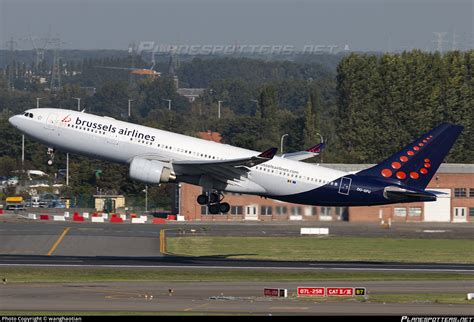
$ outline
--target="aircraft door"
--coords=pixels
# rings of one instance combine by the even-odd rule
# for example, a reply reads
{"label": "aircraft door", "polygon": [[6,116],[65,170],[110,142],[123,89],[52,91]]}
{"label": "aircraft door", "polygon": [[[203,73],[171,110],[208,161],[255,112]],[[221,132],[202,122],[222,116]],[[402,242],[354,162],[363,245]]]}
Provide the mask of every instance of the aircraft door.
{"label": "aircraft door", "polygon": [[46,123],[45,128],[49,130],[54,131],[56,126],[57,126],[58,115],[56,114],[50,114],[47,119]]}
{"label": "aircraft door", "polygon": [[343,177],[342,177],[340,181],[338,194],[339,192],[339,194],[348,195],[349,195],[350,188],[352,179],[351,178]]}
{"label": "aircraft door", "polygon": [[107,136],[107,143],[114,146],[118,146],[118,134],[116,133],[109,133]]}

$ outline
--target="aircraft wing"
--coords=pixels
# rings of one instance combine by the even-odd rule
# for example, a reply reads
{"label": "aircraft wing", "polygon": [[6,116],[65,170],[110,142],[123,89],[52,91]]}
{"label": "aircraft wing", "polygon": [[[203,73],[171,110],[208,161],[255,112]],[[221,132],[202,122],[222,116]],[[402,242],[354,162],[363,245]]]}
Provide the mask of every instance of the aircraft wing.
{"label": "aircraft wing", "polygon": [[290,153],[284,154],[280,157],[298,161],[299,161],[311,158],[316,156],[320,154],[321,152],[325,147],[325,143],[320,143],[310,148],[303,151],[301,151]]}
{"label": "aircraft wing", "polygon": [[207,175],[215,179],[223,182],[227,182],[227,180],[237,180],[248,172],[250,168],[262,163],[266,162],[272,159],[277,152],[277,148],[271,148],[255,156],[237,159],[219,160],[202,160],[180,161],[173,161],[172,163],[174,171],[178,174],[191,175]]}

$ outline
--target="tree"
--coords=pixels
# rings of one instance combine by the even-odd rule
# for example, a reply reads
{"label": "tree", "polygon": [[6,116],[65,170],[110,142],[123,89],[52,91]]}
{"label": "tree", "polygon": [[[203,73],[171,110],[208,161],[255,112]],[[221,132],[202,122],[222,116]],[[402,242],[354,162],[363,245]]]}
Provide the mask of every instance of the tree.
{"label": "tree", "polygon": [[316,116],[314,112],[314,107],[313,105],[311,95],[308,100],[307,105],[305,110],[304,121],[304,127],[303,131],[304,135],[303,134],[304,142],[304,146],[309,147],[314,144],[316,135]]}

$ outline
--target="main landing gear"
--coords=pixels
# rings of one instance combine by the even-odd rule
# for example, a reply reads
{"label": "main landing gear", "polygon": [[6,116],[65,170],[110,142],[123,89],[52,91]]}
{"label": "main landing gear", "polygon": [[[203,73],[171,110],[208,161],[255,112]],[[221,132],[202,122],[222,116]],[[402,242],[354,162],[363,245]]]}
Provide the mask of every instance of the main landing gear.
{"label": "main landing gear", "polygon": [[217,191],[216,191],[209,194],[202,194],[197,197],[197,200],[198,204],[203,205],[207,205],[210,214],[214,214],[225,213],[229,212],[230,208],[230,207],[229,203],[225,202],[220,202],[223,200],[224,196],[221,192]]}

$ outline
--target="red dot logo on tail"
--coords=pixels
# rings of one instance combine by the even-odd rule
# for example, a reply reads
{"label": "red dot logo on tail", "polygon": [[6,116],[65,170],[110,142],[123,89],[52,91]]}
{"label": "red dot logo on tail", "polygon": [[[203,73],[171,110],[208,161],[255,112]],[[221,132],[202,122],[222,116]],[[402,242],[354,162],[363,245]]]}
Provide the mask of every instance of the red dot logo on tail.
{"label": "red dot logo on tail", "polygon": [[396,177],[401,180],[405,179],[406,177],[406,173],[402,171],[400,171],[396,173]]}
{"label": "red dot logo on tail", "polygon": [[415,180],[419,178],[419,174],[416,172],[411,172],[410,174],[410,178],[414,179]]}
{"label": "red dot logo on tail", "polygon": [[381,171],[381,175],[384,177],[391,177],[392,175],[392,171],[389,169],[384,169]]}
{"label": "red dot logo on tail", "polygon": [[392,162],[391,166],[392,166],[393,169],[400,169],[401,165],[399,162]]}

